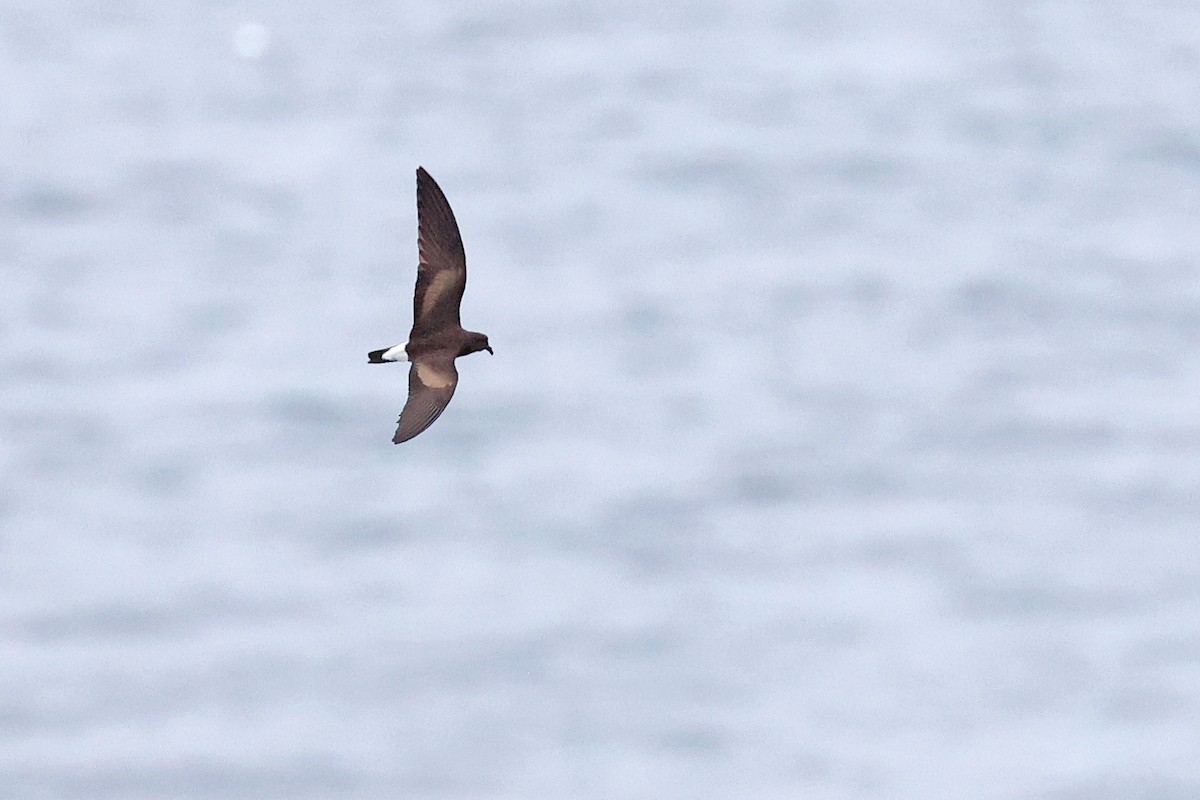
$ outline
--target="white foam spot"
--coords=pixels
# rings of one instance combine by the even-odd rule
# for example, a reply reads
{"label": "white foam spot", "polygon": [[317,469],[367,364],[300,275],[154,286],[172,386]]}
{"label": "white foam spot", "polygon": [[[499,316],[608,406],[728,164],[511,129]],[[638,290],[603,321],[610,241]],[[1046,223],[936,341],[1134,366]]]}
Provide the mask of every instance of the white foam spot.
{"label": "white foam spot", "polygon": [[233,37],[233,45],[236,52],[241,58],[249,60],[256,60],[265,54],[270,44],[270,34],[266,27],[261,24],[253,22],[248,22],[240,25],[235,31]]}

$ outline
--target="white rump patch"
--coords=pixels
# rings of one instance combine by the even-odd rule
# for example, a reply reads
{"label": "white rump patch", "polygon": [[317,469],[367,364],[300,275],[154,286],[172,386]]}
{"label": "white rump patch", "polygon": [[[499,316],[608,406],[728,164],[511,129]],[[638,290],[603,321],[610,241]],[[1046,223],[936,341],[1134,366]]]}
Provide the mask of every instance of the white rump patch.
{"label": "white rump patch", "polygon": [[406,349],[407,343],[403,343],[392,347],[383,352],[380,357],[385,361],[400,362],[409,361]]}
{"label": "white rump patch", "polygon": [[441,389],[450,386],[453,382],[453,375],[449,373],[440,371],[429,365],[422,363],[417,363],[416,367],[419,380],[426,386],[436,389]]}

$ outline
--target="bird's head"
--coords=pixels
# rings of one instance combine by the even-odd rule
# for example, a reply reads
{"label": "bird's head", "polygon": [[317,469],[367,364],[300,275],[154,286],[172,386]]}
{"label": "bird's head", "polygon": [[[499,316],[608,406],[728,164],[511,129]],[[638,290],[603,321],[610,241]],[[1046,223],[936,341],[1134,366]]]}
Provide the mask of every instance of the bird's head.
{"label": "bird's head", "polygon": [[489,344],[488,337],[482,333],[470,332],[470,336],[464,344],[462,350],[458,355],[465,355],[483,350],[486,350],[490,354],[494,354],[492,349]]}

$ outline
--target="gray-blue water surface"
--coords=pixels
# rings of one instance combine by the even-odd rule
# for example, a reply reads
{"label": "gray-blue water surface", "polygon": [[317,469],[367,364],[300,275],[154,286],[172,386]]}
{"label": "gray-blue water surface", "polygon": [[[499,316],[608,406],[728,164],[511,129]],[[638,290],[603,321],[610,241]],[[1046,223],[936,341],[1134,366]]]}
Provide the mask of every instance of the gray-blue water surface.
{"label": "gray-blue water surface", "polygon": [[[1185,2],[799,2],[171,3],[7,2],[0,4],[0,790],[3,798],[974,798],[1058,800],[1200,798],[1200,7]],[[388,442],[407,387],[404,367],[367,367],[365,353],[407,334],[415,269],[414,167],[423,163],[443,184],[461,221],[471,269],[463,322],[489,334],[497,355],[464,358],[455,402],[426,434],[398,448]]]}

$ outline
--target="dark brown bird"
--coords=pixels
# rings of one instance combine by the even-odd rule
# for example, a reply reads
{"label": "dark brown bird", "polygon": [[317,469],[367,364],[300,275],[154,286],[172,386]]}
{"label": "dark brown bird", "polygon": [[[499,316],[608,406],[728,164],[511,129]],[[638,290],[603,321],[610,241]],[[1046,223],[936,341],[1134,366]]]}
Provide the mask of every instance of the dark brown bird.
{"label": "dark brown bird", "polygon": [[369,363],[410,362],[408,399],[400,415],[393,443],[399,444],[420,434],[434,422],[450,402],[458,381],[454,358],[483,350],[493,353],[486,335],[462,329],[460,322],[460,305],[466,282],[465,253],[456,220],[444,193],[423,167],[417,167],[417,196],[419,264],[413,303],[413,324],[407,343],[369,352]]}

